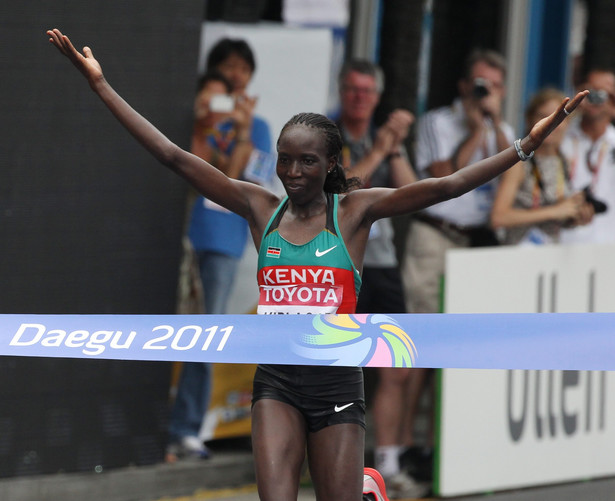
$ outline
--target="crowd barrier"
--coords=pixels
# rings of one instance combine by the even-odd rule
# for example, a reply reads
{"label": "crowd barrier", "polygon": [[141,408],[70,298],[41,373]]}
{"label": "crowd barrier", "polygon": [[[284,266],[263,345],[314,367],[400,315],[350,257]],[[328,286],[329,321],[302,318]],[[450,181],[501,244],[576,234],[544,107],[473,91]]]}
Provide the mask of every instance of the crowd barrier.
{"label": "crowd barrier", "polygon": [[[528,362],[513,361],[502,363],[500,369],[535,369],[530,371],[508,370],[487,371],[447,369],[440,371],[438,407],[438,435],[435,490],[442,497],[591,479],[615,475],[615,393],[615,374],[610,364],[600,362],[602,352],[612,352],[615,326],[612,315],[615,310],[615,244],[528,247],[508,247],[451,251],[447,256],[445,311],[454,316],[465,313],[501,314],[500,330],[492,339],[491,349],[498,357],[527,358]],[[530,314],[527,336],[539,341],[526,351],[519,351],[513,338],[515,314]],[[552,316],[561,321],[548,328],[542,322]],[[553,355],[561,359],[542,364],[530,360],[546,361]],[[596,328],[601,319],[606,323],[600,335]],[[467,334],[460,331],[460,340]]]}

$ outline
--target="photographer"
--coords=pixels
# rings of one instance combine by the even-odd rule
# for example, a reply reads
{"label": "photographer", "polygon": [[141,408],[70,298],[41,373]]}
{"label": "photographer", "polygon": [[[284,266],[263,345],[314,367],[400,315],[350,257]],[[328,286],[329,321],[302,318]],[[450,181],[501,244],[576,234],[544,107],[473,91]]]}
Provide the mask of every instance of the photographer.
{"label": "photographer", "polygon": [[[505,61],[501,55],[491,50],[474,50],[467,59],[462,79],[458,82],[459,96],[451,105],[427,112],[418,122],[416,153],[416,168],[420,178],[443,177],[507,148],[513,143],[513,129],[501,119],[502,103],[505,93]],[[408,312],[417,313],[431,313],[440,311],[440,286],[445,264],[445,254],[448,249],[462,247],[494,245],[498,242],[489,227],[489,218],[496,186],[495,182],[489,182],[459,197],[430,207],[415,216],[408,235],[403,273]]]}
{"label": "photographer", "polygon": [[570,167],[570,176],[573,189],[585,192],[588,199],[592,204],[596,214],[589,225],[562,231],[561,241],[565,243],[615,243],[615,128],[612,124],[615,114],[615,74],[612,70],[602,69],[591,69],[586,75],[581,85],[590,90],[588,97],[579,109],[580,118],[570,125],[562,143],[562,152],[567,159]]}

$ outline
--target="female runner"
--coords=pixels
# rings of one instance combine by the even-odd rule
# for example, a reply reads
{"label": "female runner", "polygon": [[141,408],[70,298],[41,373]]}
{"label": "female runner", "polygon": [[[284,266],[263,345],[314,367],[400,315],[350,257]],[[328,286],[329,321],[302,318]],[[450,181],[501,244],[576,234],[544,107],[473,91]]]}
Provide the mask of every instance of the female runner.
{"label": "female runner", "polygon": [[[51,41],[82,73],[93,90],[121,123],[158,161],[184,178],[205,197],[242,216],[248,221],[254,243],[260,253],[258,278],[261,291],[259,306],[260,313],[315,312],[353,313],[358,293],[363,255],[371,224],[379,219],[417,211],[436,203],[461,195],[495,177],[537,148],[548,135],[585,98],[586,90],[571,100],[564,99],[554,113],[537,123],[518,145],[446,177],[426,179],[397,189],[377,188],[350,191],[339,161],[341,138],[334,124],[319,114],[302,114],[294,117],[284,126],[277,143],[278,156],[277,173],[286,191],[286,197],[281,198],[258,185],[229,178],[210,164],[178,147],[126,103],[105,80],[101,67],[87,46],[81,54],[58,29],[47,31]],[[375,499],[387,499],[376,472],[368,469],[364,480],[363,458],[364,440],[364,400],[361,368],[260,366],[255,377],[252,417],[252,438],[259,497],[268,501],[297,500],[301,464],[307,448],[310,471],[318,500],[355,501],[361,499],[365,479]],[[277,286],[289,287],[313,287],[316,300],[308,306],[274,300],[282,295],[270,293]]]}

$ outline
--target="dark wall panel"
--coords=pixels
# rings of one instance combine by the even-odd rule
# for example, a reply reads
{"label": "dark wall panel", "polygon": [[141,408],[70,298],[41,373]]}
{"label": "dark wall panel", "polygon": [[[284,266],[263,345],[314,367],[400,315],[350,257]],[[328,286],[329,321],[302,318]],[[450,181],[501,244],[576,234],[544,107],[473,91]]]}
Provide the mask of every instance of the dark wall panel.
{"label": "dark wall panel", "polygon": [[489,1],[477,0],[435,0],[434,5],[434,12],[433,40],[431,60],[430,83],[428,105],[429,109],[450,104],[458,94],[457,84],[462,75],[465,58],[474,48],[494,49],[502,52],[502,13],[506,3],[502,0]]}
{"label": "dark wall panel", "polygon": [[138,0],[86,2],[80,1],[41,2],[8,0],[0,8],[7,40],[0,49],[3,66],[2,90],[3,142],[0,176],[2,286],[0,290],[0,312],[133,313],[173,312],[184,208],[185,184],[158,164],[122,129],[90,90],[82,77],[47,41],[46,28],[60,26],[79,48],[90,44],[110,83],[133,105],[180,145],[188,146],[202,4],[188,0],[176,2]]}
{"label": "dark wall panel", "polygon": [[[4,0],[0,5],[4,41],[0,46],[0,113],[3,125],[0,137],[0,313],[174,313],[175,296],[185,209],[186,184],[157,163],[126,133],[93,94],[79,73],[48,43],[45,30],[56,26],[69,35],[77,47],[91,46],[109,81],[127,100],[183,148],[188,145],[201,20],[204,11],[202,2],[155,0],[56,1]],[[154,462],[162,458],[170,364],[81,360],[0,358],[0,476],[59,471],[75,471]]]}
{"label": "dark wall panel", "polygon": [[611,0],[587,0],[588,18],[586,33],[584,56],[584,63],[582,69],[582,74],[592,68],[597,68],[615,70],[615,53],[612,49],[615,39],[615,31],[613,28],[613,19],[615,19],[615,3]]}

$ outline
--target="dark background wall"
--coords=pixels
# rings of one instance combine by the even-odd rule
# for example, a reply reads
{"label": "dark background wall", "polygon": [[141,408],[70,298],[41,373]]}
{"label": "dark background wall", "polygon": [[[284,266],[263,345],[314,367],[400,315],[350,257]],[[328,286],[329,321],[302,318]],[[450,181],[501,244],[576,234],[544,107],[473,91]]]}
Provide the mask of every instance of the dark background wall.
{"label": "dark background wall", "polygon": [[502,25],[505,2],[501,0],[494,1],[474,0],[439,0],[434,2],[433,20],[434,19],[428,109],[449,105],[458,94],[457,83],[462,75],[464,61],[467,55],[475,48],[493,49],[502,52],[503,32]]}
{"label": "dark background wall", "polygon": [[[108,80],[127,100],[183,148],[188,145],[203,3],[190,0],[107,0],[101,1],[63,0],[48,2],[29,0],[5,0],[0,3],[0,18],[5,39],[0,46],[0,115],[2,119],[0,163],[0,313],[140,314],[173,313],[185,209],[185,184],[158,164],[121,128],[88,87],[81,75],[48,42],[44,31],[56,26],[69,35],[78,48],[89,45],[102,65]],[[0,476],[150,463],[161,459],[164,442],[170,364],[77,360],[0,358]]]}
{"label": "dark background wall", "polygon": [[416,99],[418,83],[418,66],[421,38],[421,29],[423,14],[423,0],[390,0],[383,3],[380,43],[379,63],[385,75],[386,88],[377,111],[377,122],[383,122],[390,111],[396,108],[404,108],[416,113]]}
{"label": "dark background wall", "polygon": [[581,70],[586,71],[592,68],[602,68],[615,70],[615,52],[612,47],[615,42],[615,31],[613,28],[613,21],[615,18],[615,3],[611,0],[585,0],[588,8],[587,35],[585,46],[585,55]]}

